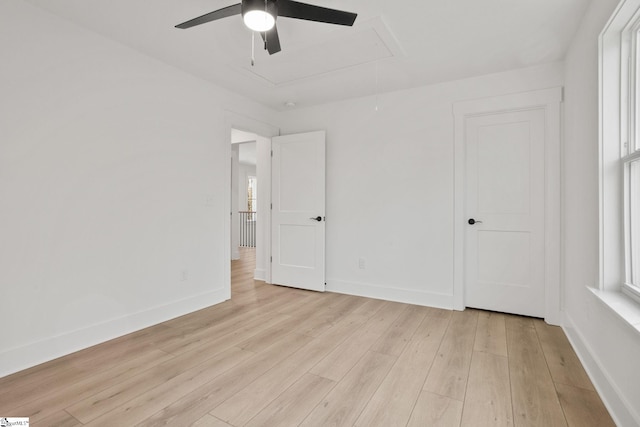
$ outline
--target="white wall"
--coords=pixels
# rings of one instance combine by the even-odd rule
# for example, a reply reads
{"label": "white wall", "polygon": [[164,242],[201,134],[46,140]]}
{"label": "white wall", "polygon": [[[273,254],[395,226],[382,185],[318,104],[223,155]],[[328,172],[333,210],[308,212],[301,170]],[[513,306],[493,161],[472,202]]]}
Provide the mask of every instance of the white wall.
{"label": "white wall", "polygon": [[586,287],[598,287],[598,36],[617,4],[619,0],[598,0],[592,2],[568,53],[566,61],[564,175],[564,221],[564,273],[566,330],[608,407],[619,425],[624,426],[640,425],[640,370],[638,366],[640,351],[640,336],[598,300]]}
{"label": "white wall", "polygon": [[[452,108],[455,101],[501,95],[563,85],[563,64],[551,64],[543,66],[435,85],[283,113],[281,123],[282,134],[323,129],[327,130],[327,289],[413,303],[452,308],[453,304],[453,166],[454,126]],[[365,269],[358,268],[359,257],[365,258]]]}
{"label": "white wall", "polygon": [[19,0],[0,2],[0,247],[0,298],[3,318],[0,328],[0,376],[223,300],[229,297],[229,187],[230,126],[227,122],[228,111],[239,111],[264,123],[273,122],[272,112],[134,51],[63,21]]}

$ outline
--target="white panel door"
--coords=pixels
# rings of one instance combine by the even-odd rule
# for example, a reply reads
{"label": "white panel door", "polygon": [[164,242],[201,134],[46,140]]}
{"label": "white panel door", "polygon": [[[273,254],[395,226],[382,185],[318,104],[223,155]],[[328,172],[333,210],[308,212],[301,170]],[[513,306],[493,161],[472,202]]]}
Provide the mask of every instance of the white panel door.
{"label": "white panel door", "polygon": [[299,288],[321,291],[325,291],[325,131],[314,132],[276,137],[271,140],[273,153],[272,168],[272,283]]}
{"label": "white panel door", "polygon": [[539,317],[545,317],[544,204],[545,112],[541,109],[524,111],[499,113],[467,118],[465,124],[466,169],[465,196],[466,229],[465,238],[465,282],[466,306],[503,312]]}

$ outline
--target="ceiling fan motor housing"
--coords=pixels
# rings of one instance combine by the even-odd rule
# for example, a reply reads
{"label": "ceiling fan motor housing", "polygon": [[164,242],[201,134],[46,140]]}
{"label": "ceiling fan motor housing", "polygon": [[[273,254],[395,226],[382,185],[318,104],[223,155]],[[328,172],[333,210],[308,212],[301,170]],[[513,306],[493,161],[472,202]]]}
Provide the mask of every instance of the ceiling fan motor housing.
{"label": "ceiling fan motor housing", "polygon": [[255,10],[265,11],[272,16],[276,20],[278,15],[277,0],[242,0],[241,6],[242,16],[244,17],[245,13]]}

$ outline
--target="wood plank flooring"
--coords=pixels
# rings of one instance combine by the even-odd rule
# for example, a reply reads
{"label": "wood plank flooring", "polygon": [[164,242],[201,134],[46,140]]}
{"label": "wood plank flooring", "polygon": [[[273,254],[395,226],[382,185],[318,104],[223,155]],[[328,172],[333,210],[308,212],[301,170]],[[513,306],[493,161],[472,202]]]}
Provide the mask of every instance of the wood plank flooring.
{"label": "wood plank flooring", "polygon": [[561,329],[535,319],[469,309],[457,312],[330,293],[317,293],[263,284],[252,279],[256,253],[252,249],[243,249],[241,260],[232,262],[232,300],[111,341],[0,379],[0,416],[30,417],[31,426],[211,426],[215,427],[306,426],[545,426],[609,426],[614,424]]}

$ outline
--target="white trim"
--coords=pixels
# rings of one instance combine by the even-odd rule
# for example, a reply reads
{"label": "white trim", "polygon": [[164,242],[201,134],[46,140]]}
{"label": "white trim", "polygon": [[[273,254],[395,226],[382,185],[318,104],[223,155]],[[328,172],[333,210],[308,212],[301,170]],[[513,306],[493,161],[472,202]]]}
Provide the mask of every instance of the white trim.
{"label": "white trim", "polygon": [[[239,241],[239,229],[238,198],[238,186],[240,185],[238,177],[239,173],[239,146],[236,144],[232,144],[231,153],[230,180],[231,180],[230,186],[231,190],[230,197],[230,233],[230,240],[231,260],[240,260]],[[233,173],[234,169],[236,173]]]}
{"label": "white trim", "polygon": [[623,283],[621,287],[621,289],[622,293],[633,300],[636,304],[640,304],[640,289],[636,286],[631,284]]}
{"label": "white trim", "polygon": [[458,102],[454,104],[453,109],[455,123],[454,170],[454,281],[453,307],[457,310],[465,309],[464,288],[464,188],[465,151],[464,147],[465,133],[464,129],[466,118],[481,115],[530,109],[544,109],[545,113],[545,268],[545,320],[551,324],[560,324],[562,320],[561,312],[560,251],[561,243],[560,236],[561,192],[560,187],[561,153],[560,149],[561,133],[561,117],[562,87],[546,89],[489,98]]}
{"label": "white trim", "polygon": [[640,159],[640,150],[638,150],[621,158],[621,162],[622,161],[625,163],[630,163]]}
{"label": "white trim", "polygon": [[329,279],[327,281],[326,291],[344,294],[352,295],[416,305],[440,308],[450,310],[453,304],[453,296],[448,294],[442,294],[430,292],[418,291],[410,289],[397,288],[390,285],[377,285],[359,282],[353,282]]}
{"label": "white trim", "polygon": [[633,331],[640,336],[640,305],[638,304],[621,292],[605,291],[589,287],[586,288],[609,310],[610,310]]}
{"label": "white trim", "polygon": [[143,311],[78,329],[74,331],[41,340],[19,347],[0,352],[0,377],[8,375],[107,341],[169,320],[222,302],[228,299],[226,289],[222,288]]}
{"label": "white trim", "polygon": [[571,345],[593,384],[597,392],[614,421],[617,426],[636,426],[640,425],[640,415],[629,402],[626,397],[616,385],[606,369],[606,367],[598,358],[592,348],[588,345],[588,341],[582,336],[571,317],[567,314],[565,316],[563,329]]}

